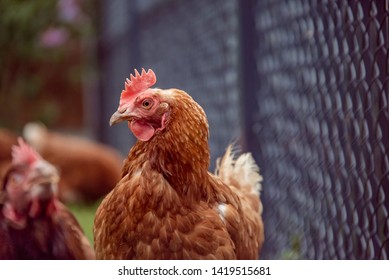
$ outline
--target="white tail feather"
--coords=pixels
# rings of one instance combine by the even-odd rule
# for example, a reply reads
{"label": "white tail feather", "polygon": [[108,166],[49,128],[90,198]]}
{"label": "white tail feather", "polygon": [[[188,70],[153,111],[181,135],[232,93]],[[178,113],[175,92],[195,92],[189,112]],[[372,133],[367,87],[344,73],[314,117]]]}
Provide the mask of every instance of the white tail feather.
{"label": "white tail feather", "polygon": [[217,165],[215,173],[217,175],[227,184],[231,184],[232,181],[239,182],[239,186],[235,186],[240,188],[243,186],[250,186],[252,189],[252,191],[259,195],[261,190],[261,183],[263,179],[259,172],[259,168],[251,154],[252,153],[247,153],[240,155],[236,160],[234,154],[232,150],[232,145],[229,145],[224,156],[220,160],[220,157],[217,161]]}

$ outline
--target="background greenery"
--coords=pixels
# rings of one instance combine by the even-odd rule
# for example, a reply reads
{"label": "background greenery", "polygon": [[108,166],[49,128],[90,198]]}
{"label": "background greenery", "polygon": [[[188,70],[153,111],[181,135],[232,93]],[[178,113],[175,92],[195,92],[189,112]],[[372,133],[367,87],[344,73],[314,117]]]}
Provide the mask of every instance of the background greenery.
{"label": "background greenery", "polygon": [[93,244],[93,225],[95,213],[101,201],[98,201],[92,204],[71,204],[67,205],[79,222],[85,233],[87,237],[90,241],[92,246]]}
{"label": "background greenery", "polygon": [[83,125],[83,93],[86,76],[91,64],[87,55],[89,42],[93,41],[95,37],[95,23],[96,1],[90,0],[0,0],[0,102],[1,106],[0,115],[0,125],[14,130],[20,130],[25,123],[32,120],[40,121],[51,127],[56,126],[75,127]]}

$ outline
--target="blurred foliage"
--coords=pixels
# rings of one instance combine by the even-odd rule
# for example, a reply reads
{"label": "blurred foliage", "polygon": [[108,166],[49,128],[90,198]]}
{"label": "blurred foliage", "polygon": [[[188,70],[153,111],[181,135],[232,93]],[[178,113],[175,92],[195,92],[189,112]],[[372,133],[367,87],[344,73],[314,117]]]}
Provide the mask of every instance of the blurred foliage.
{"label": "blurred foliage", "polygon": [[[18,60],[21,62],[25,59],[29,60],[38,59],[43,53],[39,51],[37,39],[37,35],[47,27],[55,23],[56,21],[56,10],[57,0],[38,0],[34,1],[12,0],[0,0],[0,53],[2,58],[8,60]],[[2,64],[2,68],[6,65]]]}
{"label": "blurred foliage", "polygon": [[[85,58],[85,41],[94,37],[94,24],[96,8],[93,0],[0,0],[0,102],[2,109],[0,113],[0,126],[16,129],[20,128],[26,121],[39,120],[49,125],[58,121],[67,110],[62,108],[69,103],[62,104],[61,99],[66,97],[73,98],[75,103],[81,103],[83,86],[82,75],[88,62]],[[80,104],[76,109],[83,108]]]}

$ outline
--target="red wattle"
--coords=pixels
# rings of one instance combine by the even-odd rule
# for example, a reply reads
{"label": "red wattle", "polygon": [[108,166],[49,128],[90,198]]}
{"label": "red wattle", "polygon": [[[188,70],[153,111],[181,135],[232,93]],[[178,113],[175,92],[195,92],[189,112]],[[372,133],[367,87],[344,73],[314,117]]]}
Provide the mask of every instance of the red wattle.
{"label": "red wattle", "polygon": [[146,141],[150,140],[153,136],[155,132],[155,131],[154,127],[147,123],[143,121],[139,120],[134,120],[130,122],[129,123],[129,127],[137,139],[141,141]]}

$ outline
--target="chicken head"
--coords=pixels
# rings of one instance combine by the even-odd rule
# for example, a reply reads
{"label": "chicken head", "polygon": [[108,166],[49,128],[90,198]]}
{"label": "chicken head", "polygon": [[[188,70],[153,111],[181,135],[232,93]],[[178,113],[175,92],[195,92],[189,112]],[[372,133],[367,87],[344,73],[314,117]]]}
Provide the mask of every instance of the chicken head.
{"label": "chicken head", "polygon": [[18,144],[12,147],[12,162],[11,167],[6,177],[3,185],[3,189],[5,200],[3,211],[4,216],[15,228],[23,228],[26,224],[27,216],[33,217],[37,216],[41,210],[41,203],[48,201],[56,194],[59,177],[57,169],[45,160],[34,150],[29,146],[19,137]]}
{"label": "chicken head", "polygon": [[135,76],[131,75],[130,79],[126,79],[125,88],[122,92],[118,109],[112,116],[110,120],[110,124],[111,126],[122,121],[128,121],[128,126],[135,136],[141,141],[148,141],[157,133],[165,129],[169,114],[170,108],[168,97],[157,88],[148,88],[156,83],[156,76],[152,70],[148,70],[147,72],[143,69],[141,74],[135,69]]}

